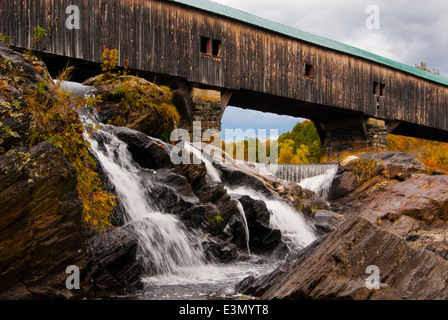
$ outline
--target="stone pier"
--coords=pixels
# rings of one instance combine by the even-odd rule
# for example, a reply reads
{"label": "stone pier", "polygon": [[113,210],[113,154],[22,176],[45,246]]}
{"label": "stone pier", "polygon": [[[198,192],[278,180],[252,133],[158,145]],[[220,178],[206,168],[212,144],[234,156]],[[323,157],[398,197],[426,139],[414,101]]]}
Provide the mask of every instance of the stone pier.
{"label": "stone pier", "polygon": [[320,134],[324,149],[328,155],[336,155],[346,151],[350,152],[365,151],[379,151],[387,149],[387,128],[384,120],[372,118],[360,118],[354,118],[332,121],[333,122],[320,123],[321,127]]}
{"label": "stone pier", "polygon": [[202,133],[207,130],[213,129],[220,133],[221,129],[221,120],[225,109],[232,95],[232,91],[225,91],[223,92],[211,89],[206,89],[188,86],[186,82],[178,78],[178,86],[176,104],[182,112],[183,115],[181,120],[180,127],[188,131],[193,135],[193,122],[196,126],[200,123]]}
{"label": "stone pier", "polygon": [[192,103],[192,118],[193,122],[197,121],[201,121],[201,127],[202,131],[210,129],[215,129],[221,132],[221,120],[223,112],[223,107],[221,99],[221,92],[213,90],[209,90],[203,89],[193,88],[191,93]]}

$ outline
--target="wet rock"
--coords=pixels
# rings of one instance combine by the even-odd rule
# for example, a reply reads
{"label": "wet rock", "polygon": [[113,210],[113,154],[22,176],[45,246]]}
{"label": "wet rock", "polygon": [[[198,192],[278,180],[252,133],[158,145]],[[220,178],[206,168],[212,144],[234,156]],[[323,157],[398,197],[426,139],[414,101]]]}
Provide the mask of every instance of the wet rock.
{"label": "wet rock", "polygon": [[227,184],[234,189],[240,187],[249,187],[253,189],[267,197],[271,197],[272,193],[259,178],[244,171],[228,165],[215,164],[215,165],[221,173],[222,180]]}
{"label": "wet rock", "polygon": [[142,287],[141,278],[143,270],[136,257],[138,244],[137,238],[130,232],[123,228],[115,228],[102,235],[95,236],[89,240],[90,245],[88,252],[91,265],[89,274],[94,284],[96,290],[127,290],[138,289]]}
{"label": "wet rock", "polygon": [[314,224],[318,230],[323,231],[321,232],[327,233],[336,230],[339,224],[344,222],[346,219],[344,216],[331,211],[321,210],[319,210],[315,212],[314,217]]}
{"label": "wet rock", "polygon": [[[85,278],[88,261],[86,253],[85,234],[81,224],[82,205],[76,188],[77,178],[75,169],[51,143],[44,142],[30,148],[25,147],[13,149],[0,157],[0,247],[0,297],[4,299],[15,298],[31,298],[35,299],[52,298],[71,298],[86,292],[82,290],[67,290],[64,281],[69,276],[64,272],[69,265],[79,266],[83,280]],[[87,290],[88,284],[83,283],[82,288]]]}
{"label": "wet rock", "polygon": [[206,256],[208,261],[224,263],[228,263],[234,261],[238,259],[239,255],[237,248],[235,244],[229,241],[221,239],[217,237],[208,237],[203,241],[202,245]]}
{"label": "wet rock", "polygon": [[[367,300],[414,299],[419,300],[448,299],[448,286],[445,280],[448,275],[448,262],[439,256],[427,250],[411,248],[405,241],[388,232],[378,229],[366,220],[359,218],[347,220],[338,230],[325,235],[295,255],[271,273],[256,279],[247,279],[239,284],[237,288],[247,294],[257,295],[262,299],[342,299]],[[371,274],[366,271],[368,266],[377,266],[379,271],[379,289],[368,288],[367,283],[368,278]]]}
{"label": "wet rock", "polygon": [[[250,239],[249,240],[249,244],[251,252],[256,253],[262,253],[271,252],[278,247],[284,245],[281,232],[279,230],[271,228],[269,224],[270,218],[270,212],[263,201],[259,200],[255,200],[246,195],[232,195],[232,197],[240,202],[243,207],[249,230]],[[242,224],[241,219],[237,217],[229,227],[236,242],[240,248],[246,248],[246,242],[244,228]]]}

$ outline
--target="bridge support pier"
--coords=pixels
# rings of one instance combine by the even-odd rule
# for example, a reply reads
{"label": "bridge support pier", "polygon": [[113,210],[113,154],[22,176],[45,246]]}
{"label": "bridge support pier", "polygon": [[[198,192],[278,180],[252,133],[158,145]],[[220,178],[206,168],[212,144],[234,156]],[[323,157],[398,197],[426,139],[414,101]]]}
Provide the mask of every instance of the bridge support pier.
{"label": "bridge support pier", "polygon": [[319,123],[318,129],[325,152],[329,155],[337,155],[345,151],[351,152],[362,151],[376,151],[385,150],[387,147],[387,128],[384,120],[374,118],[360,117],[355,117],[353,118],[341,119]]}
{"label": "bridge support pier", "polygon": [[177,78],[178,86],[178,106],[182,105],[183,115],[180,125],[180,127],[189,131],[192,136],[193,132],[193,122],[196,126],[200,123],[202,133],[207,130],[212,129],[216,130],[220,133],[221,129],[221,121],[224,111],[228,104],[232,95],[232,91],[223,91],[225,92],[209,89],[204,89],[188,86],[184,79]]}
{"label": "bridge support pier", "polygon": [[221,92],[219,91],[203,89],[193,88],[191,92],[192,104],[192,122],[201,121],[201,128],[202,132],[203,132],[209,129],[215,129],[221,132],[221,120],[223,112],[223,108],[221,100]]}

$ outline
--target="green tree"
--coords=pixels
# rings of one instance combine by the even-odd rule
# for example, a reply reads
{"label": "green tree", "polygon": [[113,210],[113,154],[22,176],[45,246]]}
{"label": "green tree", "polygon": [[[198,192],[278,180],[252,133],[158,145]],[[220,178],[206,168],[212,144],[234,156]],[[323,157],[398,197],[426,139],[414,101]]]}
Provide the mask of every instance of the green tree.
{"label": "green tree", "polygon": [[318,163],[323,155],[323,151],[317,129],[312,121],[306,120],[306,121],[297,123],[291,132],[287,132],[280,136],[278,140],[279,146],[279,162],[286,161],[294,161],[292,162],[282,162],[285,163]]}

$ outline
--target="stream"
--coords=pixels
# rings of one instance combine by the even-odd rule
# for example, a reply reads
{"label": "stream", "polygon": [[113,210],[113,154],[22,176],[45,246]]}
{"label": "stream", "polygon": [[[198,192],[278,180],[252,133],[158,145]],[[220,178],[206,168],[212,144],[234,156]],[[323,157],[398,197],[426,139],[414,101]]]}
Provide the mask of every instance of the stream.
{"label": "stream", "polygon": [[[97,129],[93,136],[85,135],[91,144],[91,150],[100,163],[109,180],[113,185],[121,205],[125,212],[125,225],[130,225],[139,241],[138,258],[146,273],[142,280],[144,288],[129,295],[107,297],[114,299],[171,300],[180,299],[184,300],[219,299],[247,299],[240,293],[235,291],[234,286],[245,278],[252,275],[257,276],[271,272],[279,262],[270,256],[252,255],[247,244],[247,252],[240,254],[239,261],[223,264],[207,260],[202,246],[200,231],[188,230],[176,216],[157,210],[156,199],[152,199],[148,192],[152,187],[150,176],[153,171],[141,167],[134,161],[126,143],[119,139],[114,133],[113,126],[98,123],[93,116],[86,116],[80,113],[80,117],[84,124],[94,125]],[[290,250],[299,250],[314,241],[318,237],[315,228],[302,214],[294,210],[285,202],[279,199],[267,199],[264,195],[249,187],[230,188],[226,186],[227,192],[231,194],[248,195],[254,199],[264,201],[271,214],[270,223],[272,227],[280,230]],[[307,166],[307,176],[301,180],[322,195],[321,189],[332,177],[333,168],[314,166],[314,174],[312,170],[313,166]],[[222,182],[218,171],[208,159],[200,157],[206,164],[208,179]],[[75,84],[65,83],[67,90],[80,94],[87,89]],[[297,172],[298,166],[289,169],[283,166],[282,171]],[[189,151],[200,156],[201,152],[191,146]],[[246,221],[245,236],[249,240],[249,231]],[[240,208],[241,219],[245,221],[244,211]]]}

